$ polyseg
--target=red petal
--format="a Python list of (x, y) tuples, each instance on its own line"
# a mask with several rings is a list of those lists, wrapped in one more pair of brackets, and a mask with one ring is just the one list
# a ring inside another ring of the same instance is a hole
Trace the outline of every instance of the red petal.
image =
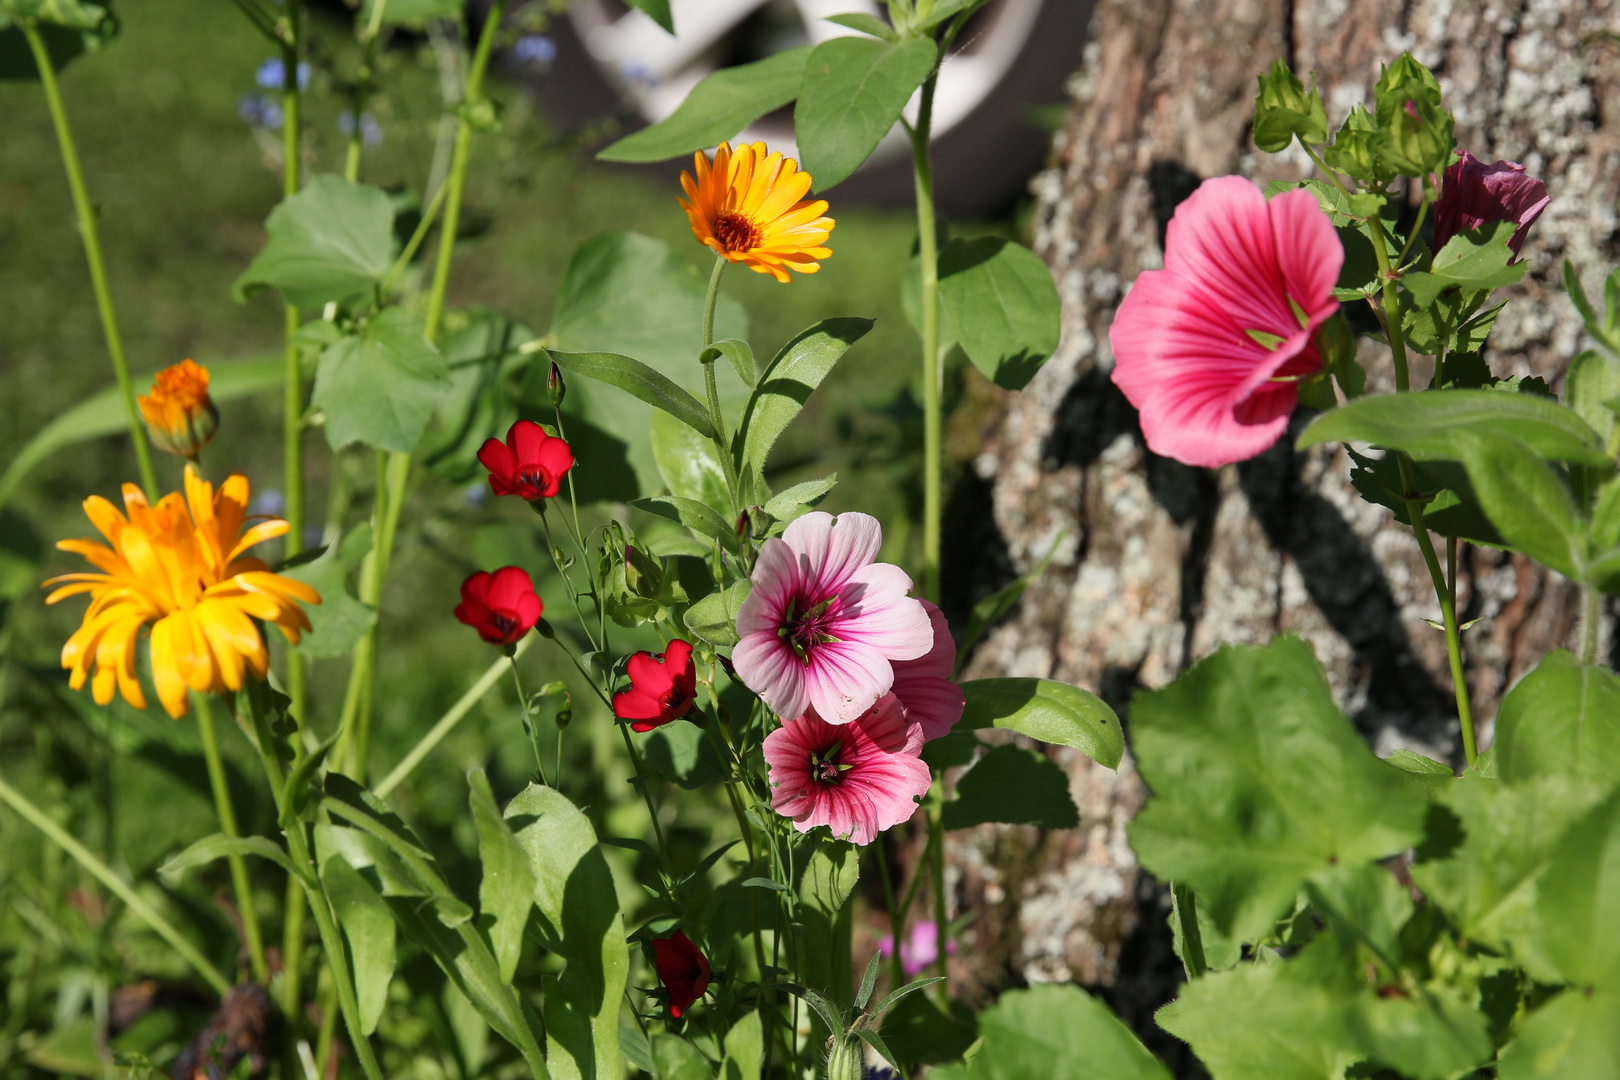
[(550, 438), (541, 426), (529, 420), (518, 420), (511, 427), (508, 434), (508, 442), (518, 468), (527, 468), (541, 460), (541, 448)]
[(519, 597), (516, 613), (524, 633), (532, 629), (543, 613), (543, 601), (535, 594), (531, 592)]
[[(510, 449), (498, 439), (491, 438), (486, 440), (478, 452), (477, 457), (481, 464), (491, 473), (492, 486), (498, 480), (503, 484), (508, 485), (515, 470), (515, 460)], [(505, 494), (509, 492), (497, 489), (497, 494)]]
[(539, 447), (535, 459), (546, 472), (553, 477), (561, 478), (574, 463), (574, 457), (569, 444), (564, 439), (548, 437)]
[(673, 686), (673, 678), (669, 669), (653, 658), (651, 654), (645, 651), (641, 651), (632, 655), (627, 663), (627, 672), (634, 688), (655, 697), (663, 697)]
[(493, 576), (489, 573), (484, 571), (478, 571), (466, 578), (461, 586), (461, 595), (464, 602), (486, 608)]
[(520, 567), (508, 566), (497, 570), (492, 577), (488, 592), (488, 601), (491, 607), (516, 612), (524, 595), (534, 596), (532, 580), (527, 572)]
[(613, 700), (613, 709), (616, 716), (626, 720), (648, 720), (660, 718), (663, 712), (662, 700), (633, 687), (615, 694)]

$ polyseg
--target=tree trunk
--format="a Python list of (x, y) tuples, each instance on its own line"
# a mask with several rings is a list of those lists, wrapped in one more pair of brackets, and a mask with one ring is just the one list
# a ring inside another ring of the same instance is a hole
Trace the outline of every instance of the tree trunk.
[[(1259, 155), (1248, 138), (1257, 75), (1280, 56), (1305, 78), (1314, 70), (1333, 124), (1370, 95), (1380, 67), (1406, 48), (1438, 74), (1461, 146), (1484, 160), (1515, 159), (1546, 182), (1553, 199), (1524, 250), (1532, 269), (1497, 322), (1488, 359), (1496, 375), (1543, 374), (1556, 388), (1580, 341), (1580, 321), (1558, 282), (1561, 260), (1572, 258), (1592, 292), (1620, 255), (1615, 208), (1620, 174), (1620, 120), (1604, 115), (1604, 103), (1620, 100), (1620, 3), (1615, 0), (1099, 0), (1053, 168), (1037, 180), (1036, 248), (1051, 266), (1064, 302), (1064, 342), (1028, 390), (1003, 401), (954, 503), (953, 613), (1059, 545), (1052, 567), (974, 656), (969, 674), (1055, 677), (1099, 691), (1124, 713), (1133, 688), (1161, 686), (1218, 645), (1298, 633), (1314, 646), (1340, 702), (1381, 755), (1401, 746), (1456, 763), (1461, 750), (1442, 635), (1424, 622), (1439, 610), (1413, 534), (1350, 488), (1348, 456), (1336, 445), (1295, 453), (1292, 434), (1255, 461), (1209, 473), (1146, 452), (1133, 410), (1109, 381), (1108, 324), (1136, 273), (1161, 266), (1163, 232), (1175, 205), (1207, 177), (1238, 172), (1262, 181), (1311, 175), (1305, 154)], [(1061, 751), (1083, 819), (1080, 829), (1047, 836), (1025, 827), (988, 827), (952, 836), (952, 903), (978, 912), (958, 973), (985, 986), (1070, 979), (1100, 989), (1139, 1031), (1152, 1033), (1151, 1010), (1173, 995), (1180, 968), (1169, 950), (1163, 891), (1134, 865), (1124, 828), (1145, 794), (1129, 760), (1115, 773)], [(1573, 644), (1579, 605), (1575, 587), (1522, 558), (1463, 545), (1458, 588), (1469, 681), (1484, 746), (1503, 693), (1549, 650)], [(1360, 357), (1376, 390), (1393, 388), (1387, 349), (1365, 341)], [(1177, 1046), (1160, 1032), (1155, 1047), (1174, 1056)]]

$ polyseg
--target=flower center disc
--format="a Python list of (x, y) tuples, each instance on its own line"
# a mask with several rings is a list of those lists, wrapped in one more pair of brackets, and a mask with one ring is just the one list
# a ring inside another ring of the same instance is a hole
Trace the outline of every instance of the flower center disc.
[(715, 222), (713, 229), (716, 238), (727, 252), (744, 252), (758, 247), (763, 240), (763, 231), (745, 215), (735, 212), (727, 212), (720, 215)]

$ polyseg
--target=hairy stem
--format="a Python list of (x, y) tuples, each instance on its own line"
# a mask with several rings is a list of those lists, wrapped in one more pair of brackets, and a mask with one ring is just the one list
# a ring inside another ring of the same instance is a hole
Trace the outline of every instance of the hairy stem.
[(939, 594), (942, 503), (942, 369), (939, 344), (938, 245), (930, 146), (931, 115), (938, 70), (923, 85), (918, 121), (911, 133), (914, 166), (921, 274), (924, 422), (924, 522), (922, 591), (924, 596), (937, 602)]
[(90, 200), (73, 136), (49, 54), (37, 27), (31, 19), (23, 18), (17, 22), (33, 54), (54, 126), (72, 199), (106, 343), (122, 398), (142, 483), (149, 500), (156, 502), (160, 495), (148, 439), (140, 417), (108, 283), (96, 220), (96, 212)]
[[(715, 357), (707, 357), (702, 360), (711, 425), (715, 431), (713, 437), (724, 469), (732, 504), (732, 513), (735, 517), (743, 512), (743, 500), (736, 462), (734, 458), (718, 396)], [(713, 341), (713, 328), (721, 278), (728, 261), (722, 256), (717, 255), (707, 290), (703, 323), (702, 349), (706, 353)]]
[(1588, 584), (1581, 587), (1580, 657), (1582, 663), (1590, 665), (1598, 663), (1598, 659), (1602, 622), (1602, 594), (1592, 585)]
[[(228, 780), (220, 754), (211, 703), (207, 695), (193, 694), (192, 699), (211, 788), (221, 829), (228, 836), (236, 838), (241, 835), (230, 793)], [(227, 857), (234, 893), (243, 924), (243, 931), (255, 980), (262, 984), (268, 981), (269, 971), (250, 878), (244, 856), (234, 853)]]
[(1410, 457), (1403, 452), (1398, 457), (1407, 513), (1427, 566), (1441, 609), (1449, 662), (1457, 705), (1466, 764), (1472, 765), (1477, 757), (1475, 731), (1460, 644), (1460, 635), (1453, 591), (1441, 566), (1424, 519), (1423, 501), (1417, 492)]

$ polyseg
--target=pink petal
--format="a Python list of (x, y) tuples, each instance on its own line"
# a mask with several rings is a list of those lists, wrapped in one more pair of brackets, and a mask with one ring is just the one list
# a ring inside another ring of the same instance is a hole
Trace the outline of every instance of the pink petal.
[(759, 696), (780, 716), (792, 717), (802, 714), (809, 705), (806, 687), (806, 667), (776, 634), (774, 628), (767, 632), (746, 634), (732, 652), (732, 661), (739, 679)]
[[(828, 723), (841, 725), (851, 722), (869, 709), (889, 690), (893, 680), (892, 666), (882, 653), (865, 645), (851, 642), (840, 642), (817, 646), (804, 678), (805, 692), (809, 705)], [(779, 710), (782, 715), (792, 715), (792, 710)]]

